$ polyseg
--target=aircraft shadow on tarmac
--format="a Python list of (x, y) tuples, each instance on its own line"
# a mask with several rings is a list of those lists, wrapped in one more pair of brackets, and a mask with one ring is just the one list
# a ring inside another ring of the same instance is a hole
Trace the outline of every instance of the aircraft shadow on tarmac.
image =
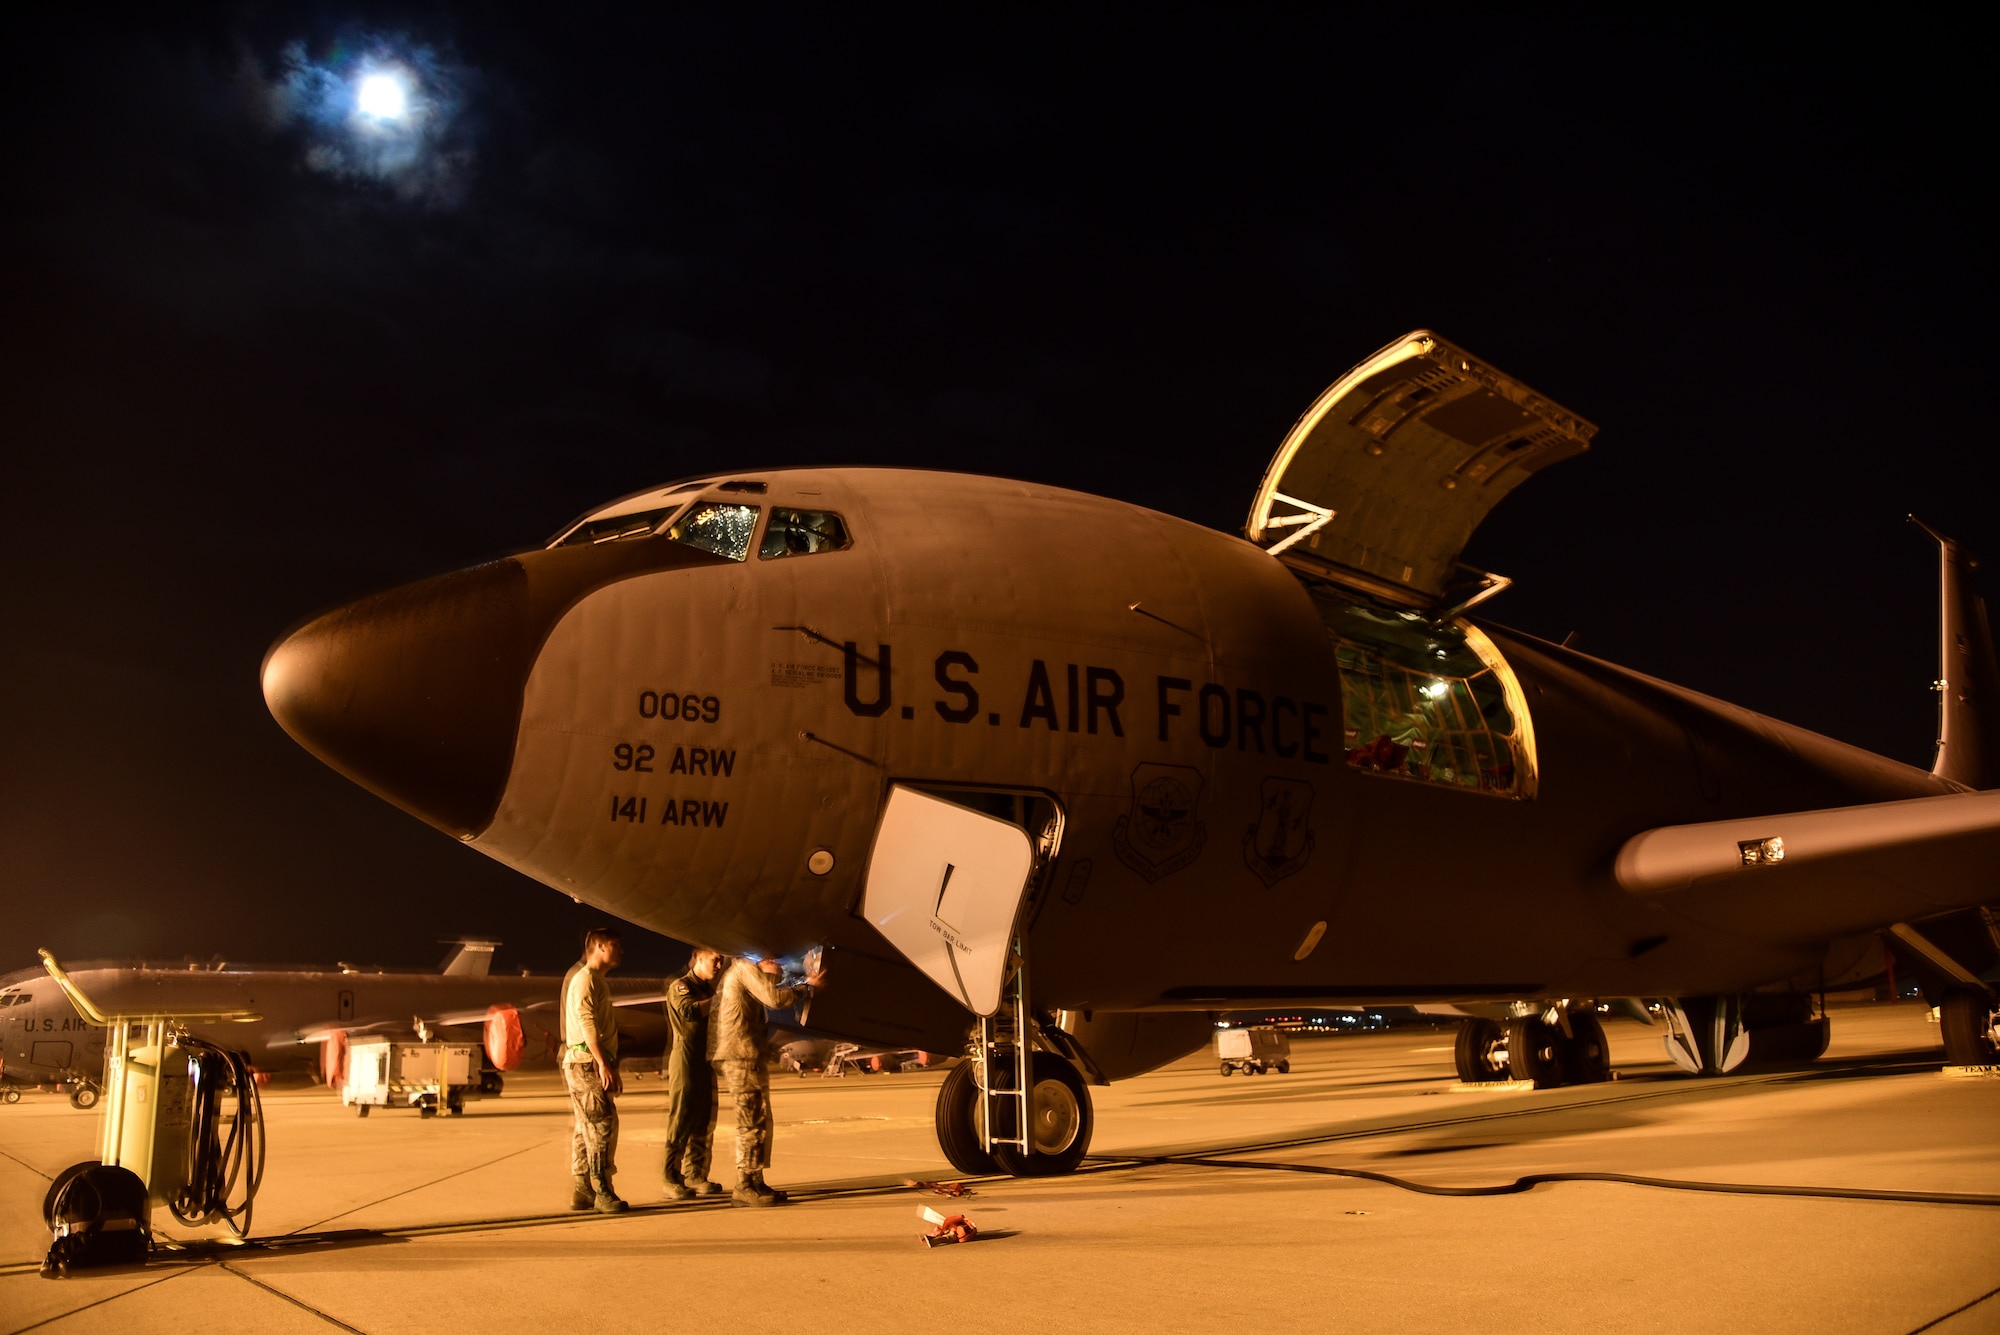
[(1903, 1076), (1942, 1072), (1943, 1065), (1940, 1055), (1934, 1049), (1880, 1054), (1830, 1063), (1823, 1061), (1767, 1069), (1759, 1074), (1783, 1076), (1782, 1083)]
[(1151, 1101), (1151, 1106), (1174, 1106), (1286, 1102), (1319, 1092), (1329, 1099), (1359, 1099), (1401, 1096), (1429, 1092), (1425, 1087), (1435, 1085), (1440, 1077), (1397, 1078), (1337, 1082), (1330, 1085), (1283, 1076), (1274, 1076), (1271, 1084), (1236, 1085), (1212, 1094), (1192, 1097), (1184, 1096)]
[(93, 1266), (88, 1272), (92, 1279), (158, 1274), (162, 1271), (199, 1268), (213, 1264), (249, 1259), (281, 1252), (288, 1254), (313, 1254), (369, 1247), (401, 1245), (409, 1239), (369, 1229), (358, 1228), (254, 1238), (246, 1242), (197, 1239), (157, 1247), (141, 1265)]
[(1521, 1142), (1513, 1139), (1437, 1143), (1379, 1151), (1374, 1157), (1383, 1158), (1405, 1158), (1431, 1156), (1466, 1151), (1507, 1148)]

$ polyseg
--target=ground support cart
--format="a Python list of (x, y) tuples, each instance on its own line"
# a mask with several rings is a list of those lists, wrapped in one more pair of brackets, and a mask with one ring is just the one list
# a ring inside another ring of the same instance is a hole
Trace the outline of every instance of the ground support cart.
[(1222, 1030), (1215, 1035), (1221, 1075), (1226, 1077), (1240, 1071), (1245, 1074), (1264, 1074), (1274, 1069), (1280, 1073), (1289, 1073), (1289, 1040), (1281, 1030), (1267, 1027)]
[(482, 1089), (477, 1044), (466, 1042), (401, 1042), (383, 1038), (357, 1038), (349, 1044), (347, 1076), (341, 1090), (342, 1103), (365, 1118), (374, 1107), (404, 1106), (416, 1108), (421, 1116), (432, 1117), (443, 1111), (455, 1116), (463, 1113), (466, 1097), (480, 1097)]

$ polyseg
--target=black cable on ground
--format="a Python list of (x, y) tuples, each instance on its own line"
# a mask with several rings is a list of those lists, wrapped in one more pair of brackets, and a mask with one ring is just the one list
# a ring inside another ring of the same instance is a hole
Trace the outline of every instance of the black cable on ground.
[(1599, 1182), (1708, 1193), (1837, 1199), (1990, 1207), (2000, 1207), (2000, 1195), (1990, 1194), (1902, 1191), (1852, 1188), (1719, 1183), (1589, 1171), (1554, 1172), (1525, 1175), (1507, 1183), (1473, 1186), (1449, 1186), (1421, 1183), (1370, 1170), (1284, 1162), (1173, 1155), (1134, 1157), (1122, 1162), (1138, 1165), (1182, 1165), (1292, 1172), (1350, 1178), (1375, 1182), (1421, 1194), (1446, 1197), (1486, 1197), (1526, 1193), (1540, 1185), (1564, 1182)]

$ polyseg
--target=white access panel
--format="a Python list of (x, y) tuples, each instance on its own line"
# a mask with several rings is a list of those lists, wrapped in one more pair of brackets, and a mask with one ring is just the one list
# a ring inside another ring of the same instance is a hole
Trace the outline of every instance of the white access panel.
[(897, 784), (891, 790), (874, 842), (863, 899), (863, 915), (912, 963), (976, 1014), (989, 1016), (998, 1010), (1010, 940), (1032, 868), (1034, 847), (1025, 831), (1015, 825)]

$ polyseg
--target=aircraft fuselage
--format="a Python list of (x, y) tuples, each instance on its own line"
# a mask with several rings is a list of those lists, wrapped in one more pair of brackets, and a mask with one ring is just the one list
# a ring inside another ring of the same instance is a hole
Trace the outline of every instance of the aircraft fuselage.
[(1718, 992), (1838, 971), (1865, 946), (1722, 932), (1626, 894), (1611, 877), (1622, 841), (1659, 825), (1939, 794), (1949, 787), (1928, 774), (1495, 626), (1485, 630), (1515, 676), (1533, 735), (1533, 775), (1458, 787), (1358, 768), (1329, 626), (1299, 576), (1249, 542), (1113, 500), (991, 478), (891, 470), (792, 470), (692, 485), (681, 500), (747, 508), (837, 514), (852, 539), (843, 549), (733, 561), (656, 534), (547, 549), (383, 594), (309, 623), (271, 653), (266, 692), (285, 726), (336, 768), (506, 864), (623, 919), (733, 953), (792, 954), (817, 944), (891, 954), (857, 911), (881, 805), (892, 782), (1041, 791), (1062, 808), (1062, 840), (1027, 917), (1037, 999), (1048, 1007), (1126, 1009)]

